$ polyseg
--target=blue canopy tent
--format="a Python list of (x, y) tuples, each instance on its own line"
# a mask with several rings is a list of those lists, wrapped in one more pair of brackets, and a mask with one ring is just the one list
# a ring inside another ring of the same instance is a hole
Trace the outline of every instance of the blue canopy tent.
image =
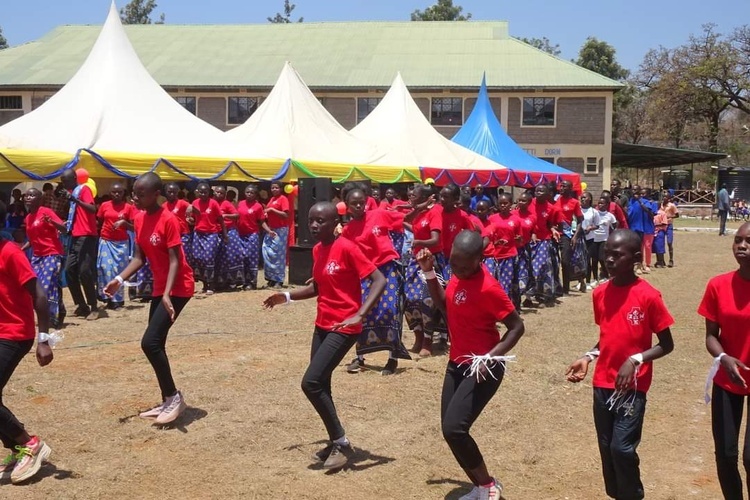
[[(554, 182), (558, 183), (564, 180), (570, 180), (573, 184), (575, 190), (580, 192), (580, 178), (579, 174), (540, 159), (526, 152), (505, 132), (493, 111), (487, 92), (486, 81), (483, 77), (476, 104), (465, 123), (452, 139), (452, 141), (511, 169), (512, 173), (509, 184), (520, 187), (533, 187), (541, 183)], [(459, 185), (463, 184), (460, 179), (451, 179)]]

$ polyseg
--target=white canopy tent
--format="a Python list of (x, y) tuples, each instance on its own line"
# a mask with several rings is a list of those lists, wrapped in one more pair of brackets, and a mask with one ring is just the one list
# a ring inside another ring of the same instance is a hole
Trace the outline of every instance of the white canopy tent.
[(382, 155), (376, 146), (370, 142), (355, 137), (342, 127), (313, 94), (290, 63), (286, 61), (277, 81), (268, 96), (244, 124), (226, 132), (227, 136), (244, 148), (272, 157), (294, 158), (295, 160), (358, 165), (365, 165), (377, 162)]

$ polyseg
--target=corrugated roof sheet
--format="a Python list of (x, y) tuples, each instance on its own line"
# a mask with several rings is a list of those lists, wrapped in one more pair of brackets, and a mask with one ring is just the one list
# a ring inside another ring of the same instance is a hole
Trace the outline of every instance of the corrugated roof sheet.
[[(285, 61), (290, 61), (312, 88), (346, 87), (367, 88), (387, 88), (399, 70), (410, 88), (476, 88), (484, 71), (490, 88), (584, 88), (615, 89), (621, 87), (619, 83), (539, 50), (509, 36), (507, 22), (366, 22), (239, 25), (126, 25), (127, 34), (145, 66), (161, 85), (180, 87), (272, 87)], [(0, 51), (0, 86), (57, 86), (65, 84), (84, 61), (100, 30), (101, 26), (60, 26), (37, 41)]]

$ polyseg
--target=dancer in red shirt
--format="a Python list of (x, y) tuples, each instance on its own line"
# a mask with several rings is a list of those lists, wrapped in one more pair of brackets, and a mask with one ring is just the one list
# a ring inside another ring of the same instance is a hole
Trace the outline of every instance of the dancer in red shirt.
[[(369, 312), (357, 341), (356, 348), (357, 357), (346, 367), (350, 373), (359, 372), (364, 363), (364, 354), (385, 350), (389, 351), (389, 359), (380, 374), (389, 375), (395, 373), (399, 359), (411, 359), (401, 340), (403, 317), (402, 303), (403, 283), (403, 272), (400, 257), (389, 235), (392, 231), (403, 230), (403, 215), (396, 212), (379, 209), (370, 211), (365, 209), (366, 197), (364, 189), (356, 183), (350, 183), (341, 190), (351, 218), (342, 231), (341, 236), (354, 242), (360, 249), (367, 259), (373, 262), (386, 279), (387, 285), (377, 304)], [(362, 300), (366, 301), (372, 284), (369, 279), (363, 279), (362, 284)]]
[(134, 184), (133, 198), (140, 212), (136, 214), (134, 222), (135, 236), (135, 246), (132, 261), (105, 287), (105, 293), (112, 297), (127, 279), (134, 275), (147, 259), (154, 277), (153, 297), (150, 304), (148, 325), (141, 342), (142, 349), (156, 373), (163, 401), (152, 409), (139, 413), (141, 418), (154, 420), (157, 425), (164, 425), (175, 421), (186, 407), (182, 393), (176, 389), (165, 347), (169, 330), (194, 293), (193, 271), (186, 262), (181, 239), (179, 220), (168, 210), (159, 204), (158, 200), (163, 188), (161, 179), (156, 173), (146, 173), (139, 177)]
[(489, 217), (490, 225), (483, 230), (482, 234), (488, 247), (492, 243), (493, 253), (492, 258), (494, 262), (492, 275), (501, 285), (516, 306), (520, 308), (520, 296), (517, 292), (517, 287), (514, 283), (517, 275), (516, 268), (518, 251), (517, 244), (521, 237), (521, 223), (511, 212), (512, 199), (510, 193), (501, 193), (497, 199), (498, 213)]
[[(566, 179), (560, 185), (560, 195), (554, 205), (559, 209), (562, 225), (559, 242), (562, 273), (562, 293), (565, 295), (569, 294), (571, 280), (578, 279), (581, 283), (581, 291), (585, 291), (585, 281), (584, 283), (586, 264), (585, 257), (585, 243), (582, 231), (583, 215), (580, 203), (572, 189), (572, 183)], [(574, 219), (577, 223), (575, 232), (571, 229)], [(574, 255), (578, 257), (574, 260)]]
[[(290, 220), (290, 206), (289, 199), (283, 194), (281, 182), (272, 182), (270, 189), (272, 196), (267, 205), (265, 211), (267, 218), (267, 223), (272, 232), (263, 238), (262, 249), (265, 278), (270, 288), (282, 288), (285, 276), (287, 257)], [(271, 234), (276, 235), (271, 238)]]
[[(714, 366), (711, 371), (713, 384), (711, 403), (712, 426), (718, 477), (724, 498), (731, 499), (743, 498), (743, 487), (738, 465), (739, 454), (738, 445), (743, 409), (750, 391), (747, 384), (750, 380), (750, 310), (750, 233), (750, 223), (744, 223), (735, 233), (732, 248), (735, 259), (739, 266), (738, 270), (716, 276), (709, 281), (697, 312), (705, 318), (706, 348), (714, 358)], [(747, 450), (749, 437), (746, 432), (744, 449)], [(749, 467), (746, 459), (744, 465), (746, 473)]]
[(188, 263), (192, 268), (192, 234), (190, 226), (187, 220), (187, 212), (190, 205), (188, 201), (179, 198), (180, 188), (175, 182), (169, 182), (164, 185), (164, 196), (166, 200), (164, 207), (176, 216), (180, 224), (181, 239), (183, 244), (183, 249)]
[(244, 284), (244, 273), (242, 247), (236, 225), (239, 215), (235, 207), (227, 198), (227, 190), (225, 186), (216, 186), (214, 189), (215, 199), (219, 204), (226, 228), (227, 232), (227, 238), (220, 248), (217, 267), (218, 267), (217, 278), (218, 288), (223, 289), (234, 287), (242, 287)]
[[(20, 483), (33, 477), (50, 455), (52, 449), (36, 436), (31, 436), (23, 425), (3, 402), (1, 393), (18, 365), (34, 344), (34, 338), (37, 337), (36, 359), (40, 366), (45, 366), (52, 362), (53, 354), (48, 342), (49, 310), (45, 292), (39, 284), (36, 276), (24, 253), (12, 242), (0, 238), (0, 440), (10, 453), (0, 464), (0, 478), (5, 479), (9, 476), (13, 483)], [(0, 220), (4, 220), (6, 215), (5, 205), (0, 202)], [(35, 334), (34, 312), (38, 320), (39, 333)]]
[(244, 290), (257, 289), (257, 278), (260, 253), (260, 229), (263, 229), (270, 239), (278, 237), (267, 224), (265, 212), (258, 199), (259, 190), (257, 185), (249, 184), (245, 189), (245, 199), (238, 204), (237, 210), (238, 214), (237, 225), (237, 230), (241, 247), (243, 260), (243, 280)]
[[(640, 478), (639, 459), (636, 449), (641, 440), (647, 394), (652, 378), (652, 362), (670, 353), (674, 349), (670, 327), (674, 322), (663, 301), (661, 294), (647, 282), (636, 276), (634, 268), (642, 259), (640, 237), (633, 231), (624, 229), (613, 232), (605, 243), (605, 263), (612, 279), (593, 291), (594, 320), (600, 328), (599, 342), (588, 352), (569, 366), (566, 375), (570, 382), (581, 382), (586, 376), (590, 362), (598, 358), (593, 377), (594, 397), (593, 414), (598, 440), (606, 492), (611, 498), (644, 499), (644, 489)], [(653, 347), (652, 338), (655, 333), (659, 343)]]
[[(461, 194), (460, 189), (456, 184), (448, 184), (440, 190), (440, 205), (442, 208), (442, 226), (441, 238), (443, 249), (443, 253), (447, 259), (449, 259), (453, 241), (458, 234), (464, 230), (476, 230), (467, 213), (459, 207), (460, 197)], [(447, 280), (450, 276), (450, 264), (444, 269), (444, 275)]]
[(124, 296), (123, 291), (119, 291), (110, 298), (104, 296), (103, 291), (107, 284), (116, 276), (118, 271), (127, 265), (132, 254), (128, 231), (132, 226), (132, 221), (137, 211), (134, 206), (126, 202), (124, 185), (119, 181), (112, 184), (110, 191), (111, 200), (103, 202), (99, 207), (97, 214), (97, 218), (101, 228), (99, 241), (97, 265), (97, 276), (98, 290), (101, 294), (100, 300), (107, 302), (107, 309), (115, 310), (124, 306)]
[[(302, 389), (325, 425), (330, 442), (326, 447), (314, 454), (314, 460), (322, 462), (325, 469), (338, 470), (344, 467), (353, 453), (353, 449), (340, 422), (332, 399), (331, 386), (332, 373), (356, 341), (368, 312), (376, 305), (386, 285), (386, 279), (371, 261), (367, 259), (357, 245), (347, 238), (336, 238), (334, 233), (338, 220), (337, 207), (329, 202), (318, 202), (309, 210), (308, 219), (310, 233), (318, 242), (313, 249), (313, 281), (305, 287), (286, 292), (273, 294), (262, 303), (267, 310), (282, 304), (317, 297), (317, 313), (311, 351), (311, 360), (302, 380)], [(361, 295), (361, 280), (366, 278), (373, 280), (368, 297), (363, 301)]]
[(534, 297), (540, 302), (551, 308), (555, 303), (556, 283), (557, 279), (555, 269), (556, 258), (552, 255), (556, 251), (552, 240), (559, 240), (562, 227), (562, 218), (559, 209), (553, 204), (549, 202), (549, 189), (544, 183), (535, 187), (535, 197), (530, 206), (530, 211), (534, 214), (536, 221), (534, 232), (537, 240), (530, 242), (531, 258), (531, 268), (533, 279), (533, 287), (529, 287), (527, 291), (527, 298)]
[(406, 211), (410, 210), (409, 202), (397, 198), (397, 194), (395, 189), (391, 187), (387, 188), (385, 193), (385, 197), (380, 203), (380, 208), (387, 210)]
[[(518, 290), (519, 297), (523, 297), (530, 290), (534, 287), (533, 282), (532, 263), (532, 241), (535, 237), (536, 217), (530, 210), (530, 206), (533, 196), (530, 191), (525, 191), (519, 196), (514, 214), (520, 225), (521, 240), (517, 242), (516, 283)], [(534, 304), (528, 296), (522, 305), (528, 308)]]
[[(524, 333), (524, 326), (512, 303), (499, 284), (482, 265), (483, 239), (476, 231), (462, 231), (455, 239), (450, 259), (454, 273), (444, 291), (436, 277), (432, 256), (427, 249), (422, 249), (417, 257), (428, 284), (430, 294), (437, 307), (445, 313), (451, 335), (450, 353), (442, 390), (441, 411), (442, 432), (456, 460), (474, 485), (474, 489), (463, 498), (502, 499), (503, 485), (490, 475), (478, 446), (469, 433), (471, 427), (498, 389), (505, 373), (505, 363), (494, 358), (507, 355)], [(509, 329), (502, 337), (497, 330), (496, 323), (501, 322)]]
[(66, 311), (63, 301), (61, 282), (61, 275), (64, 258), (64, 251), (59, 234), (67, 234), (67, 229), (62, 221), (52, 209), (42, 206), (43, 200), (43, 194), (34, 187), (25, 192), (24, 201), (28, 214), (25, 220), (26, 234), (28, 241), (22, 250), (30, 246), (32, 250), (31, 265), (46, 296), (49, 307), (50, 322), (53, 328), (61, 328), (66, 315)]
[(197, 198), (187, 210), (187, 216), (188, 222), (194, 223), (193, 246), (192, 252), (195, 277), (203, 283), (203, 292), (209, 295), (214, 293), (216, 282), (216, 266), (221, 243), (227, 241), (227, 232), (219, 203), (211, 197), (211, 192), (209, 184), (201, 181), (197, 186), (195, 191)]

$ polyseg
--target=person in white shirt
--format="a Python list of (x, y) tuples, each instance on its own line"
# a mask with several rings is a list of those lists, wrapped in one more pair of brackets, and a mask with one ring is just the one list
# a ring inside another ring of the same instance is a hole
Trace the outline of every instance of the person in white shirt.
[(601, 267), (600, 279), (598, 283), (606, 281), (609, 277), (604, 263), (603, 246), (610, 234), (617, 227), (617, 222), (613, 214), (608, 211), (609, 204), (606, 198), (600, 198), (597, 204), (597, 213), (599, 218), (599, 222), (596, 228), (592, 231), (593, 235), (593, 246), (590, 255), (595, 255), (597, 264)]
[(592, 288), (596, 286), (598, 279), (598, 264), (599, 260), (598, 249), (594, 240), (594, 231), (599, 227), (600, 219), (597, 209), (592, 206), (593, 198), (590, 192), (584, 192), (580, 199), (581, 207), (583, 215), (582, 230), (585, 240), (588, 256), (588, 261), (586, 279), (588, 286)]

